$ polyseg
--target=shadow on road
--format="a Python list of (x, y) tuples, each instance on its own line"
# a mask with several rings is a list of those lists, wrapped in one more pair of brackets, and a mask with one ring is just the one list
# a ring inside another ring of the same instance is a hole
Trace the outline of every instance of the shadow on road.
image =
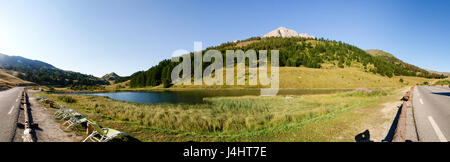
[(446, 96), (450, 96), (450, 92), (432, 92), (432, 94), (434, 94)]

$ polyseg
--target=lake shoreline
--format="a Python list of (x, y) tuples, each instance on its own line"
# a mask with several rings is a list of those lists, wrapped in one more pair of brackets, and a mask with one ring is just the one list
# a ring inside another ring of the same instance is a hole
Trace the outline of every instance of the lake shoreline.
[[(251, 91), (260, 90), (263, 88), (161, 88), (141, 89), (126, 89), (106, 90), (74, 90), (63, 88), (59, 88), (57, 89), (52, 92), (56, 93), (77, 92), (94, 93), (98, 93), (119, 92), (155, 92), (176, 91), (200, 91), (204, 90), (211, 91), (217, 91), (238, 90), (247, 90)], [(279, 88), (279, 90), (353, 90), (358, 88)], [(384, 87), (387, 88), (395, 88), (393, 87)], [(372, 89), (377, 89), (375, 88), (369, 88)]]
[[(126, 90), (120, 91), (108, 91), (104, 92), (98, 91), (81, 91), (59, 92), (54, 92), (55, 94), (70, 95), (104, 96), (119, 101), (131, 102), (147, 104), (147, 103), (152, 104), (164, 103), (175, 104), (179, 104), (183, 103), (192, 104), (205, 103), (204, 98), (219, 97), (229, 97), (252, 96), (260, 96), (261, 94), (260, 89), (197, 89), (169, 90), (157, 90), (147, 91), (149, 90), (131, 91)], [(335, 93), (352, 91), (354, 89), (280, 89), (277, 96), (297, 96), (319, 94), (333, 94)]]

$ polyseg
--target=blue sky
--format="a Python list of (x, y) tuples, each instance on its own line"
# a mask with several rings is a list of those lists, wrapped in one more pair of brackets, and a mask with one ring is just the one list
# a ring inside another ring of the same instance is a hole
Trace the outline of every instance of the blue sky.
[(450, 71), (450, 64), (448, 60), (450, 53), (450, 1), (401, 0), (366, 0), (344, 1), (337, 0), (277, 1), (262, 0), (218, 1), (183, 0), (169, 1), (134, 0), (132, 1), (115, 0), (0, 0), (0, 54), (17, 55), (46, 62), (65, 70), (70, 70), (100, 76), (113, 71), (121, 75), (129, 75), (140, 70), (146, 70), (164, 59), (170, 58), (172, 52), (178, 49), (192, 51), (194, 41), (202, 41), (205, 47), (229, 41), (245, 39), (254, 36), (261, 36), (281, 26), (293, 29), (300, 33), (307, 33), (314, 36), (343, 41), (357, 46), (363, 49), (382, 49), (409, 63), (425, 68), (441, 71)]

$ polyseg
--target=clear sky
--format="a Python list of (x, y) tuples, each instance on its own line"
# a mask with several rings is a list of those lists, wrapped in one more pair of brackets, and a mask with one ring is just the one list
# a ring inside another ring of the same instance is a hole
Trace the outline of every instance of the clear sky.
[(281, 26), (293, 29), (300, 33), (307, 33), (314, 36), (343, 41), (357, 46), (363, 49), (380, 49), (391, 53), (405, 61), (423, 68), (441, 71), (450, 71), (450, 1), (406, 0), (366, 0), (344, 1), (337, 0), (275, 1), (264, 0), (212, 1), (185, 0), (169, 1), (134, 0), (130, 1), (120, 0), (0, 0), (0, 54), (17, 55), (46, 62), (65, 70), (70, 70), (100, 76), (110, 72), (115, 72), (122, 76), (129, 75), (140, 70), (146, 70), (164, 59), (168, 59), (174, 50), (181, 49), (192, 51), (194, 41), (202, 41), (205, 47), (229, 41), (245, 39), (254, 36), (261, 36)]

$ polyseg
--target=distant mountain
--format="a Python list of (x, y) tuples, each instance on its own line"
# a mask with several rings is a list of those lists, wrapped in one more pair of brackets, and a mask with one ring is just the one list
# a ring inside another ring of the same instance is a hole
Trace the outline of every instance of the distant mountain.
[(23, 57), (17, 56), (9, 56), (4, 54), (0, 54), (0, 69), (8, 70), (17, 72), (17, 77), (23, 80), (33, 82), (37, 84), (44, 85), (64, 86), (77, 85), (98, 85), (109, 84), (108, 82), (96, 77), (91, 75), (87, 75), (76, 72), (69, 71), (65, 71), (57, 68), (47, 63), (41, 61), (28, 59)]
[(108, 74), (107, 74), (102, 77), (101, 78), (108, 81), (113, 81), (119, 78), (120, 78), (120, 76), (113, 72), (112, 72)]
[(0, 68), (5, 67), (14, 67), (33, 68), (43, 68), (56, 69), (55, 67), (47, 63), (41, 61), (28, 59), (25, 58), (20, 56), (10, 56), (3, 54), (0, 53)]
[(429, 71), (431, 73), (441, 74), (446, 76), (450, 76), (450, 72), (440, 72), (432, 70), (426, 70)]
[(311, 38), (316, 38), (313, 36), (311, 36), (307, 34), (303, 33), (299, 34), (294, 30), (285, 28), (286, 27), (280, 27), (264, 35), (264, 39), (266, 37), (294, 37)]

